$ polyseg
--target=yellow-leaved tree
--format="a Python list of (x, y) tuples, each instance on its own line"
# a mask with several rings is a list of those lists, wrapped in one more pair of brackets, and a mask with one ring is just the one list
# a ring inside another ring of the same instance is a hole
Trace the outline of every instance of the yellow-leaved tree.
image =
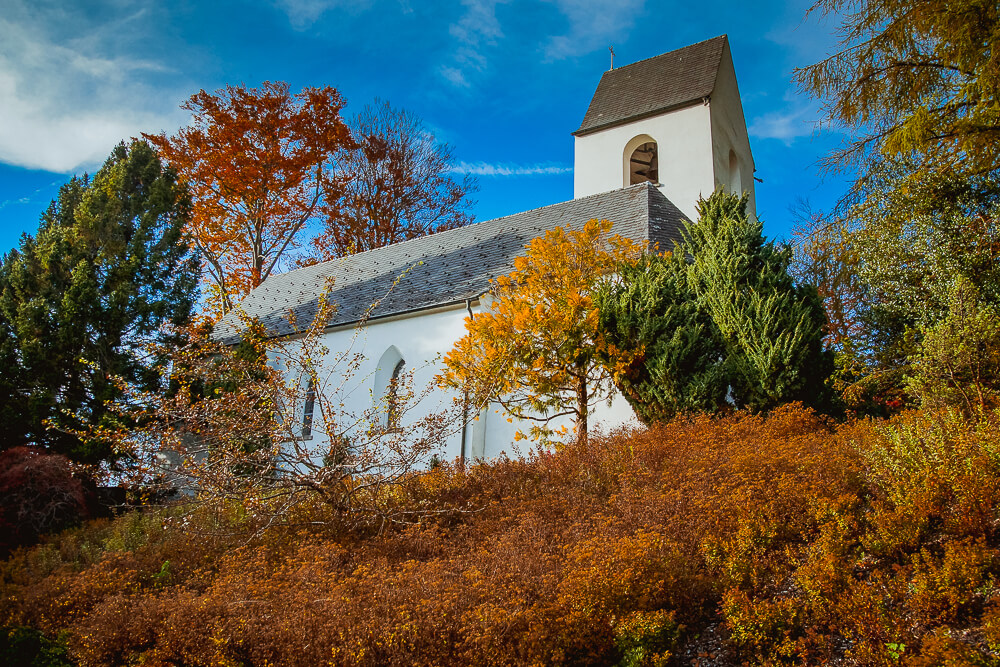
[[(637, 260), (644, 248), (634, 241), (612, 234), (610, 221), (589, 220), (580, 231), (558, 227), (529, 242), (526, 255), (515, 259), (514, 272), (496, 279), (491, 286), (492, 300), (490, 310), (466, 319), (467, 333), (444, 358), (445, 370), (437, 379), (443, 387), (460, 390), (472, 406), (480, 407), (495, 401), (512, 417), (536, 422), (529, 435), (541, 439), (552, 435), (551, 420), (565, 416), (573, 416), (577, 438), (586, 441), (590, 407), (610, 393), (612, 376), (627, 366), (637, 352), (624, 353), (609, 346), (598, 332), (598, 313), (591, 296), (600, 281), (611, 280), (618, 262)], [(598, 361), (598, 352), (602, 358), (616, 360), (609, 369)], [(518, 430), (517, 439), (528, 435)]]

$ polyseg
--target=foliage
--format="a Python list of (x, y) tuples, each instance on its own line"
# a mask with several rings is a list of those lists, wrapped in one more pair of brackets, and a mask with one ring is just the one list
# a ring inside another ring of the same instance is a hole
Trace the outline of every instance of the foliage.
[(911, 390), (928, 406), (947, 406), (960, 408), (972, 415), (997, 405), (1000, 393), (1000, 312), (995, 301), (984, 300), (976, 289), (967, 283), (957, 282), (953, 290), (948, 312), (940, 321), (925, 328), (917, 352), (912, 358), (913, 374), (909, 381)]
[(692, 257), (689, 279), (693, 291), (718, 328), (723, 341), (733, 395), (738, 405), (761, 411), (786, 402), (799, 400), (813, 406), (822, 406), (827, 400), (824, 382), (832, 369), (832, 356), (822, 348), (826, 319), (815, 288), (811, 285), (794, 283), (789, 273), (791, 250), (764, 241), (761, 222), (750, 218), (746, 213), (747, 195), (739, 197), (719, 191), (698, 203), (699, 222), (685, 226), (683, 250)]
[(375, 533), (365, 528), (312, 523), (328, 515), (322, 500), (300, 506), (293, 521), (260, 531), (238, 509), (153, 510), (70, 531), (0, 565), (0, 622), (66, 637), (72, 659), (82, 664), (453, 664), (690, 664), (697, 659), (717, 664), (989, 664), (996, 661), (1000, 540), (996, 530), (1000, 501), (1000, 418), (991, 413), (972, 423), (956, 412), (906, 412), (890, 421), (829, 425), (799, 407), (784, 406), (764, 416), (738, 412), (722, 418), (691, 417), (631, 433), (598, 436), (520, 461), (501, 460), (464, 467), (445, 464), (397, 489), (400, 507), (444, 509), (472, 501), (479, 511), (468, 513), (424, 513), (422, 521)]
[(598, 292), (600, 333), (613, 353), (603, 358), (618, 364), (622, 349), (634, 355), (621, 372), (615, 373), (615, 382), (644, 422), (668, 419), (685, 410), (717, 411), (728, 404), (764, 411), (792, 400), (829, 410), (829, 393), (824, 384), (832, 369), (832, 354), (822, 348), (825, 318), (814, 286), (794, 282), (790, 272), (790, 249), (764, 241), (761, 223), (746, 214), (747, 199), (719, 191), (699, 203), (699, 222), (685, 225), (682, 241), (669, 256), (646, 257), (633, 266), (618, 266), (619, 279), (604, 284)]
[(611, 233), (611, 222), (590, 220), (579, 230), (556, 228), (530, 242), (525, 256), (516, 258), (512, 274), (498, 278), (492, 285), (490, 310), (466, 319), (466, 334), (444, 358), (445, 372), (438, 378), (443, 386), (463, 391), (473, 406), (482, 406), (495, 400), (513, 417), (539, 422), (530, 431), (535, 438), (552, 434), (548, 424), (557, 417), (573, 415), (577, 437), (586, 440), (588, 415), (592, 404), (608, 392), (610, 375), (620, 370), (612, 364), (610, 374), (598, 358), (619, 359), (618, 349), (608, 345), (598, 330), (598, 312), (593, 303), (593, 294), (601, 280), (607, 279), (620, 261), (638, 257), (641, 250), (635, 243)]
[(106, 441), (82, 441), (70, 432), (115, 420), (109, 406), (122, 398), (122, 391), (112, 376), (131, 386), (152, 391), (160, 386), (155, 368), (162, 356), (147, 357), (141, 347), (147, 343), (170, 343), (162, 327), (167, 324), (181, 324), (188, 318), (196, 295), (197, 264), (182, 233), (189, 212), (187, 197), (172, 171), (164, 168), (148, 144), (138, 141), (118, 146), (92, 180), (74, 178), (60, 189), (59, 196), (43, 215), (36, 237), (24, 235), (19, 248), (5, 255), (0, 271), (0, 419), (4, 448), (32, 442), (82, 462), (113, 461), (117, 456)]
[(861, 259), (858, 269), (861, 278), (871, 291), (871, 301), (890, 312), (919, 324), (934, 323), (946, 313), (954, 286), (961, 281), (977, 289), (988, 302), (1000, 303), (1000, 200), (1000, 180), (985, 178), (965, 180), (928, 178), (917, 184), (900, 189), (897, 174), (886, 167), (884, 186), (878, 211), (857, 211), (855, 240)]
[[(599, 315), (599, 330), (613, 349), (642, 351), (614, 381), (643, 423), (667, 421), (680, 412), (697, 411), (713, 412), (725, 406), (729, 382), (726, 372), (722, 338), (717, 326), (698, 301), (688, 282), (688, 266), (683, 247), (677, 247), (673, 253), (644, 255), (636, 261), (623, 263), (617, 269), (617, 279), (603, 283), (597, 290), (595, 302)], [(599, 356), (603, 361), (614, 363), (614, 359)]]
[(45, 453), (41, 448), (15, 447), (0, 453), (0, 554), (5, 554), (14, 547), (33, 543), (40, 535), (62, 529), (87, 517), (87, 500), (84, 485), (79, 477), (75, 476), (72, 464), (63, 456)]
[(860, 260), (857, 242), (848, 223), (840, 218), (812, 210), (806, 202), (802, 202), (792, 211), (797, 221), (792, 231), (793, 258), (788, 271), (798, 283), (815, 286), (824, 306), (827, 318), (824, 342), (829, 348), (854, 356), (851, 349), (864, 344), (866, 329), (863, 321), (868, 294), (858, 272)]
[(264, 82), (259, 89), (232, 85), (210, 94), (202, 90), (181, 106), (193, 114), (192, 124), (171, 137), (145, 135), (190, 187), (194, 204), (188, 228), (199, 250), (210, 282), (209, 297), (217, 316), (227, 313), (254, 287), (262, 283), (298, 243), (298, 235), (325, 200), (338, 197), (341, 185), (331, 171), (333, 158), (340, 149), (352, 145), (347, 127), (339, 115), (344, 101), (334, 88), (306, 88), (294, 96), (284, 82)]
[(929, 173), (954, 174), (965, 178), (1000, 170), (1000, 115), (998, 111), (1000, 32), (1000, 10), (994, 0), (893, 0), (878, 2), (871, 0), (820, 0), (815, 9), (825, 14), (836, 14), (841, 22), (841, 51), (812, 66), (797, 70), (796, 76), (802, 89), (824, 99), (829, 119), (855, 132), (846, 150), (832, 159), (842, 161), (846, 156), (871, 164), (886, 158), (914, 158), (918, 161), (911, 180), (916, 183)]
[(0, 629), (0, 661), (9, 667), (73, 667), (68, 658), (68, 648), (65, 644), (65, 640), (61, 638), (53, 640), (34, 629), (25, 627), (5, 627)]
[[(927, 360), (921, 351), (921, 337), (936, 328), (949, 311), (950, 296), (960, 284), (975, 289), (984, 304), (999, 303), (997, 218), (1000, 175), (997, 45), (1000, 34), (1000, 9), (991, 1), (892, 0), (888, 2), (821, 0), (813, 10), (839, 16), (842, 51), (795, 74), (802, 89), (824, 100), (829, 120), (850, 132), (848, 147), (828, 158), (832, 167), (859, 167), (858, 176), (836, 217), (845, 245), (831, 244), (831, 235), (814, 239), (813, 248), (851, 248), (864, 299), (859, 311), (861, 328), (849, 352), (866, 371), (861, 381), (882, 385), (891, 377), (899, 394), (907, 375), (920, 377), (937, 372), (920, 366)], [(865, 393), (863, 386), (847, 386), (855, 394)], [(927, 384), (919, 379), (909, 387)]]
[(367, 106), (350, 121), (350, 129), (359, 145), (343, 147), (337, 154), (335, 169), (344, 182), (338, 197), (328, 199), (325, 209), (325, 228), (311, 242), (314, 260), (324, 261), (468, 224), (473, 220), (465, 211), (471, 204), (467, 196), (477, 188), (474, 179), (466, 175), (460, 182), (452, 179), (452, 149), (448, 144), (437, 141), (417, 117), (408, 111), (395, 109), (385, 102)]

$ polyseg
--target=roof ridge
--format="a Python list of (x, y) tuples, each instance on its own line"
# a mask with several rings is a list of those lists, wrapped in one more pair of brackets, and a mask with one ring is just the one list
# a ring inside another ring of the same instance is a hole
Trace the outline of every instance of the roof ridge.
[(614, 69), (611, 69), (604, 72), (604, 75), (652, 60), (673, 54), (679, 51), (695, 47), (720, 39), (724, 39), (728, 40), (728, 33), (723, 33), (714, 37), (702, 40), (698, 42), (680, 47), (667, 52), (641, 59)]

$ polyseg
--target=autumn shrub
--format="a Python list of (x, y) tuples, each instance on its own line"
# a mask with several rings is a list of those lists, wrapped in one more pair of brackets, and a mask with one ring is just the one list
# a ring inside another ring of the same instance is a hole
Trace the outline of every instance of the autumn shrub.
[(65, 456), (47, 453), (41, 448), (19, 446), (0, 452), (0, 556), (17, 546), (34, 542), (41, 534), (62, 529), (87, 517), (87, 497), (80, 474)]
[(70, 530), (0, 565), (0, 625), (31, 628), (51, 640), (63, 635), (71, 659), (86, 665), (265, 665), (518, 665), (531, 664), (620, 665), (688, 664), (710, 654), (717, 664), (988, 664), (1000, 649), (1000, 562), (995, 528), (995, 424), (986, 417), (971, 425), (945, 413), (906, 413), (891, 421), (836, 425), (793, 405), (766, 415), (694, 416), (642, 430), (603, 434), (517, 459), (467, 465), (447, 464), (404, 480), (393, 499), (396, 520), (379, 527), (329, 521), (329, 505), (299, 503), (285, 521), (262, 528), (237, 510), (156, 509)]

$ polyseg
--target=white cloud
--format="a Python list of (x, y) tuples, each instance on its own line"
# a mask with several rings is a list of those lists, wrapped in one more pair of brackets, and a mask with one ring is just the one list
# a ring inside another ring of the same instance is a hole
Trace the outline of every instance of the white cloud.
[(449, 27), (449, 33), (457, 41), (457, 47), (452, 56), (453, 65), (445, 65), (439, 68), (439, 74), (454, 86), (466, 88), (470, 85), (464, 71), (469, 69), (479, 71), (485, 68), (486, 58), (483, 52), (483, 46), (496, 46), (503, 34), (496, 12), (497, 5), (506, 4), (510, 0), (462, 0), (462, 5), (466, 10), (458, 21)]
[(547, 59), (556, 60), (581, 55), (608, 46), (617, 39), (624, 39), (626, 33), (632, 26), (635, 18), (645, 4), (645, 0), (547, 0), (557, 7), (567, 20), (569, 31), (565, 34), (551, 37), (545, 47), (544, 52)]
[(493, 164), (478, 162), (472, 163), (460, 162), (453, 167), (452, 171), (456, 173), (484, 176), (497, 176), (501, 177), (514, 176), (557, 175), (573, 172), (571, 167), (547, 164), (525, 165)]
[[(305, 30), (311, 26), (327, 11), (334, 8), (342, 8), (356, 13), (370, 8), (373, 0), (276, 0), (276, 6), (286, 14), (292, 27), (297, 30)], [(401, 4), (404, 12), (408, 10), (409, 6), (404, 0)]]
[(785, 102), (789, 105), (785, 108), (770, 112), (756, 118), (752, 121), (748, 130), (751, 136), (758, 139), (775, 139), (789, 145), (796, 139), (811, 136), (818, 126), (819, 114), (816, 104), (799, 102)]
[(23, 167), (66, 173), (98, 165), (115, 144), (143, 132), (170, 129), (183, 123), (186, 117), (177, 107), (181, 97), (150, 83), (151, 79), (176, 75), (161, 63), (132, 56), (121, 40), (135, 39), (148, 20), (143, 11), (138, 11), (98, 27), (79, 24), (82, 17), (58, 10), (41, 11), (17, 0), (11, 0), (0, 24), (0, 132), (0, 162)]
[(467, 88), (470, 84), (469, 83), (460, 69), (454, 67), (442, 66), (439, 71), (444, 78), (455, 86)]
[[(565, 33), (552, 36), (539, 37), (539, 50), (547, 61), (559, 60), (603, 49), (616, 40), (623, 40), (647, 0), (543, 0), (544, 4), (554, 8), (565, 20)], [(465, 10), (459, 20), (450, 26), (449, 32), (456, 41), (456, 47), (449, 65), (442, 66), (439, 71), (443, 77), (457, 87), (469, 87), (469, 73), (486, 69), (488, 49), (497, 47), (505, 36), (497, 12), (498, 6), (517, 1), (522, 18), (530, 12), (541, 12), (538, 24), (548, 26), (552, 18), (539, 8), (537, 0), (461, 0)]]

